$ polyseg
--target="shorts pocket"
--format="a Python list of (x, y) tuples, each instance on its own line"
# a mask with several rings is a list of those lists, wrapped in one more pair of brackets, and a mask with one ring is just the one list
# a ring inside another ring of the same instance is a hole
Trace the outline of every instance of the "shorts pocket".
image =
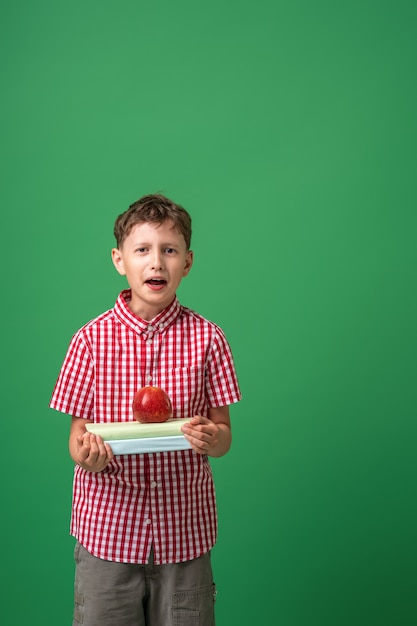
[(74, 549), (74, 559), (76, 563), (78, 563), (80, 559), (79, 560), (80, 544), (77, 540)]
[(214, 584), (199, 589), (179, 591), (173, 593), (173, 622), (174, 626), (214, 626), (214, 605), (216, 593), (216, 589)]
[(74, 612), (73, 617), (74, 623), (81, 624), (83, 623), (84, 619), (83, 611), (84, 601), (84, 597), (80, 594), (76, 592), (75, 591), (74, 598)]

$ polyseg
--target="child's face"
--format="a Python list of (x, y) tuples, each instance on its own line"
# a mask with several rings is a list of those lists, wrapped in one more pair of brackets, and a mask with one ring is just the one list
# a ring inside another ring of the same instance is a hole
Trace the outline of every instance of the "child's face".
[(125, 275), (132, 292), (132, 299), (129, 305), (132, 311), (142, 319), (151, 320), (167, 306), (171, 303), (182, 278), (187, 275), (192, 265), (193, 259), (193, 251), (187, 251), (183, 235), (176, 230), (172, 221), (168, 220), (160, 225), (148, 223), (142, 223), (135, 225), (124, 241), (121, 248), (112, 250), (112, 260), (117, 270), (121, 275)]

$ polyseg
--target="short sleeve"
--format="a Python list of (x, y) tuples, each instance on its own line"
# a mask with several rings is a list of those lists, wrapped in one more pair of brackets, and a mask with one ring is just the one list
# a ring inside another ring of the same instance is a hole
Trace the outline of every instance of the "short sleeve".
[(91, 353), (83, 336), (81, 330), (73, 336), (55, 386), (49, 407), (79, 418), (94, 419), (94, 365)]
[(241, 394), (236, 374), (232, 352), (229, 344), (222, 330), (217, 327), (212, 343), (206, 369), (206, 389), (209, 406), (214, 407), (226, 406), (238, 402), (241, 398)]

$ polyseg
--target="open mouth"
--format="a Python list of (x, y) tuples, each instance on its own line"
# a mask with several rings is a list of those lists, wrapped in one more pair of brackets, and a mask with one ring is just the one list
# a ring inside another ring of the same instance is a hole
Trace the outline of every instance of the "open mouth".
[(162, 279), (150, 279), (145, 281), (146, 283), (152, 286), (164, 286), (166, 283), (166, 281)]

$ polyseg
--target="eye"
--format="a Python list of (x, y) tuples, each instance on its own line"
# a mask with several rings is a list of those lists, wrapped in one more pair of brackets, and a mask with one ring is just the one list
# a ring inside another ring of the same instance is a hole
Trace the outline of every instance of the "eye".
[(145, 253), (147, 250), (147, 248), (145, 247), (137, 247), (135, 251), (141, 254)]
[(165, 249), (165, 253), (169, 255), (175, 254), (176, 250), (173, 248), (168, 247), (166, 248)]

